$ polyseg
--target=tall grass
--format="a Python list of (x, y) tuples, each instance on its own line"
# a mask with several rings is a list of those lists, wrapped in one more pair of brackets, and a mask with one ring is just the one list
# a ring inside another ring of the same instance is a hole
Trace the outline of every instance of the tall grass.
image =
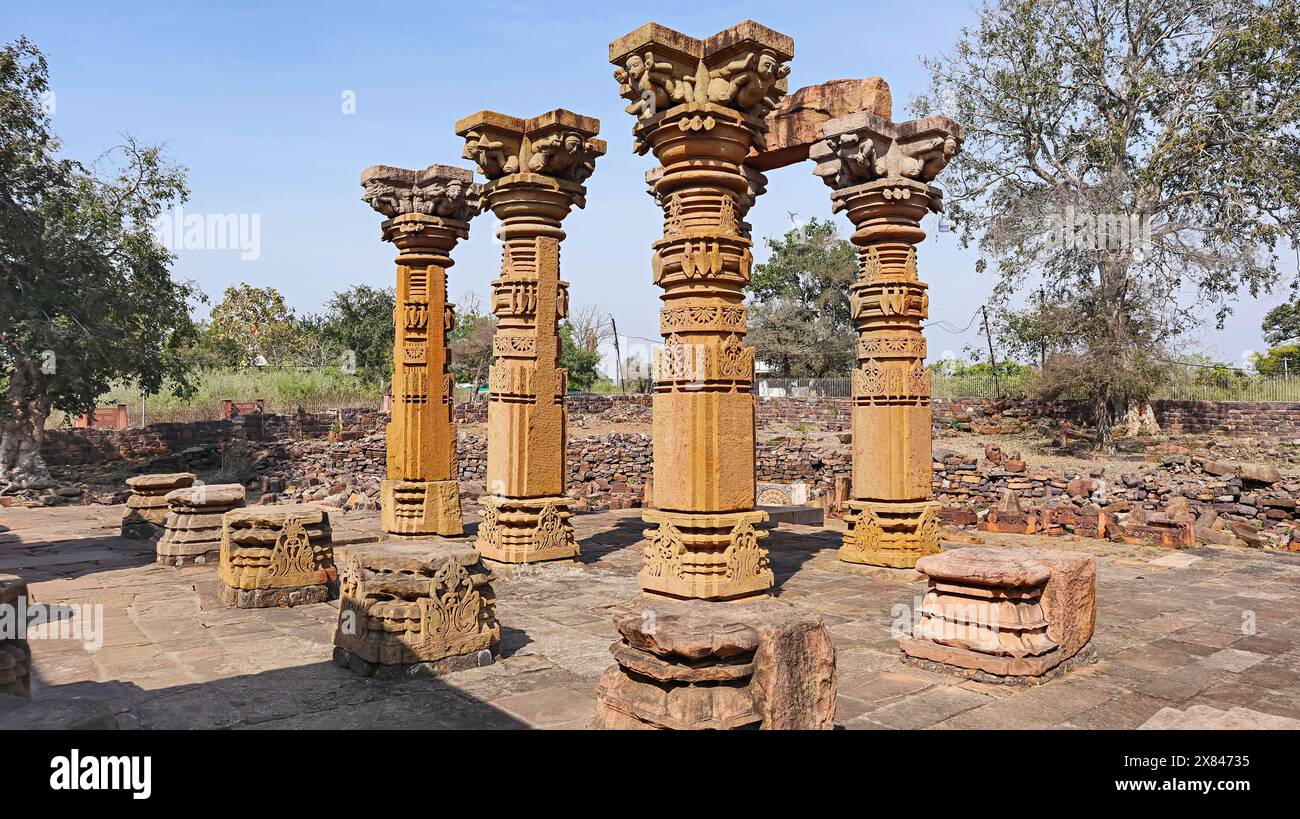
[[(382, 396), (381, 383), (331, 367), (307, 370), (275, 369), (203, 370), (195, 374), (196, 393), (187, 398), (178, 397), (171, 385), (145, 399), (145, 423), (208, 420), (220, 419), (221, 401), (226, 398), (240, 403), (263, 398), (266, 412), (295, 412), (299, 406), (309, 412), (319, 412), (340, 407), (378, 406)], [(125, 383), (116, 385), (98, 399), (97, 406), (127, 404), (131, 426), (140, 426), (141, 396), (137, 385)], [(60, 413), (53, 413), (46, 426), (61, 426), (68, 420)]]

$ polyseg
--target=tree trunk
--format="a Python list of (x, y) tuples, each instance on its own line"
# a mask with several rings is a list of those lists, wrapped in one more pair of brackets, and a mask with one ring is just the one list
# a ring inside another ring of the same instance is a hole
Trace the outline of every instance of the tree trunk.
[(1, 491), (10, 492), (22, 489), (46, 488), (54, 485), (46, 464), (40, 454), (44, 425), (49, 413), (50, 405), (47, 393), (48, 381), (37, 360), (19, 359), (10, 375), (6, 397), (6, 413), (0, 424), (0, 484), (7, 484)]
[(1109, 455), (1115, 452), (1113, 429), (1111, 423), (1111, 406), (1108, 397), (1102, 397), (1095, 401), (1095, 419), (1097, 430), (1097, 448), (1101, 453)]

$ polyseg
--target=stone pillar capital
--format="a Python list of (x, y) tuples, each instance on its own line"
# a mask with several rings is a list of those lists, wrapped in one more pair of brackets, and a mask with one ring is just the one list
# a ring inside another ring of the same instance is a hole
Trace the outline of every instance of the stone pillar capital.
[(748, 19), (706, 39), (698, 39), (650, 22), (609, 45), (609, 57), (621, 96), (630, 101), (625, 110), (637, 117), (634, 150), (641, 154), (664, 141), (651, 138), (654, 131), (673, 126), (686, 133), (712, 130), (720, 122), (752, 132), (745, 154), (752, 145), (762, 149), (767, 128), (765, 118), (780, 102), (788, 89), (789, 60), (794, 56), (793, 39)]
[(607, 152), (606, 142), (596, 138), (600, 125), (599, 120), (562, 109), (557, 109), (526, 119), (484, 110), (456, 122), (456, 134), (465, 139), (463, 157), (472, 161), (489, 181), (484, 190), (497, 202), (517, 196), (521, 189), (549, 190), (561, 193), (574, 205), (585, 207), (585, 181), (594, 171), (596, 160)]
[(814, 171), (831, 189), (834, 211), (847, 210), (856, 227), (879, 210), (917, 224), (928, 211), (942, 211), (942, 193), (930, 184), (951, 159), (959, 153), (964, 135), (963, 126), (947, 117), (939, 115), (897, 124), (867, 111), (830, 120), (822, 126), (823, 139), (810, 147), (809, 156), (816, 164)]

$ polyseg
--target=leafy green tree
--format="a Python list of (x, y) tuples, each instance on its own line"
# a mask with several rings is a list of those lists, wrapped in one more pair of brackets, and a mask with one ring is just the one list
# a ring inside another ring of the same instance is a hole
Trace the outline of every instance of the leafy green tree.
[(1256, 354), (1253, 358), (1253, 363), (1257, 372), (1264, 376), (1300, 375), (1300, 344), (1285, 344), (1272, 347), (1264, 355)]
[(240, 346), (235, 341), (213, 332), (210, 321), (195, 321), (193, 325), (194, 333), (189, 343), (181, 352), (189, 368), (196, 370), (205, 370), (236, 367), (239, 362), (241, 351)]
[(0, 391), (0, 483), (7, 491), (48, 486), (52, 483), (39, 449), (51, 407), (75, 414), (92, 408), (96, 398), (117, 381), (133, 381), (152, 393), (166, 381), (182, 393), (192, 389), (181, 350), (193, 340), (188, 301), (200, 295), (191, 284), (171, 278), (172, 254), (155, 238), (155, 223), (164, 209), (187, 198), (185, 171), (169, 162), (160, 148), (141, 145), (129, 136), (92, 166), (59, 156), (60, 142), (52, 131), (45, 101), (49, 92), (47, 63), (39, 49), (24, 37), (0, 49)]
[(288, 363), (299, 331), (299, 326), (293, 310), (287, 306), (283, 297), (275, 287), (258, 288), (245, 283), (225, 289), (223, 300), (211, 312), (211, 330), (219, 337), (235, 344), (240, 350), (238, 363), (242, 366), (253, 366), (261, 364), (280, 365)]
[[(1100, 448), (1113, 449), (1111, 418), (1123, 414), (1129, 401), (1145, 401), (1157, 380), (1148, 369), (1182, 333), (1202, 327), (1207, 310), (1222, 324), (1238, 291), (1265, 292), (1279, 280), (1279, 247), (1300, 240), (1296, 210), (1300, 197), (1300, 37), (1300, 7), (1295, 0), (1164, 0), (1154, 4), (1123, 0), (1008, 0), (983, 6), (950, 52), (926, 61), (932, 90), (913, 102), (916, 113), (950, 115), (966, 126), (964, 149), (943, 174), (946, 210), (966, 242), (976, 240), (981, 251), (978, 269), (992, 268), (1000, 278), (994, 296), (1004, 303), (1022, 287), (1043, 287), (1047, 299), (1063, 307), (1058, 319), (1064, 342), (1045, 362), (1043, 387), (1086, 397), (1095, 411)], [(1191, 303), (1179, 305), (1182, 293), (1191, 293)]]
[(394, 330), (395, 288), (377, 288), (362, 284), (337, 293), (329, 300), (320, 330), (322, 337), (334, 345), (334, 352), (345, 354), (350, 350), (358, 374), (369, 380), (387, 380), (391, 377)]
[(845, 374), (852, 367), (855, 334), (851, 319), (849, 288), (858, 275), (855, 247), (839, 237), (834, 222), (814, 220), (790, 230), (781, 239), (767, 239), (771, 254), (767, 262), (757, 265), (747, 289), (753, 298), (750, 313), (750, 330), (747, 341), (755, 347), (757, 358), (781, 375), (816, 377)]
[(1300, 339), (1300, 304), (1292, 301), (1278, 306), (1270, 310), (1264, 317), (1261, 327), (1264, 340), (1269, 344), (1275, 346), (1285, 342)]
[(559, 324), (559, 335), (562, 349), (559, 365), (567, 369), (569, 390), (588, 391), (594, 385), (598, 377), (597, 368), (601, 358), (600, 353), (587, 350), (575, 342), (573, 326), (566, 320)]

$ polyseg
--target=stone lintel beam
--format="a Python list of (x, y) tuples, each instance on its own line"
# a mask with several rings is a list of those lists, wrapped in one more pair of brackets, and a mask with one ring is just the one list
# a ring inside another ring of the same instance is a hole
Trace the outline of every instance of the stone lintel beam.
[(801, 88), (787, 96), (779, 107), (767, 115), (767, 146), (764, 151), (752, 151), (745, 165), (760, 171), (767, 171), (795, 164), (808, 159), (810, 146), (823, 139), (822, 127), (829, 120), (864, 111), (889, 121), (892, 115), (892, 100), (889, 87), (882, 78), (873, 76), (861, 79), (840, 79)]

